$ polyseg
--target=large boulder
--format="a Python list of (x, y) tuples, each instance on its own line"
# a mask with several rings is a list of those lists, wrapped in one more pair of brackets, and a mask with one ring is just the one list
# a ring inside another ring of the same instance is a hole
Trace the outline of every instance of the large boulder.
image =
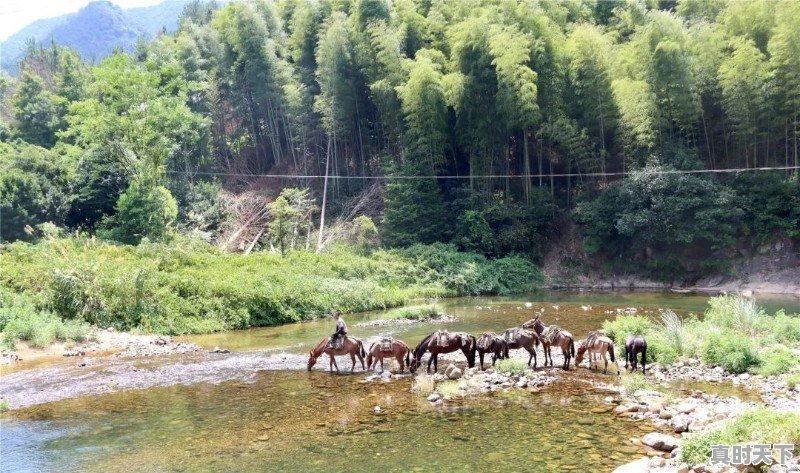
[(445, 370), (444, 374), (448, 379), (452, 379), (453, 380), (461, 378), (463, 374), (461, 370), (453, 364), (449, 364)]
[(613, 473), (648, 473), (650, 469), (649, 463), (650, 461), (648, 457), (643, 457), (638, 460), (622, 465), (613, 470)]
[(651, 432), (642, 438), (642, 443), (656, 450), (666, 452), (670, 452), (678, 447), (679, 443), (679, 439), (667, 435), (655, 432)]

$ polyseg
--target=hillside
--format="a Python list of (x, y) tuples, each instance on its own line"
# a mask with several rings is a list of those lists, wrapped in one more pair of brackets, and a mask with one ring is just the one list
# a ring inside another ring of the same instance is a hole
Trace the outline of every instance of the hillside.
[(17, 62), (28, 40), (32, 38), (39, 42), (47, 44), (54, 40), (59, 45), (71, 47), (77, 51), (88, 61), (97, 60), (109, 54), (117, 45), (128, 51), (132, 50), (138, 38), (142, 36), (154, 36), (165, 26), (169, 32), (174, 30), (181, 12), (189, 0), (170, 0), (154, 6), (128, 9), (124, 10), (118, 6), (107, 1), (92, 2), (78, 12), (49, 19), (38, 20), (25, 27), (0, 44), (2, 55), (0, 66), (15, 75), (17, 71)]

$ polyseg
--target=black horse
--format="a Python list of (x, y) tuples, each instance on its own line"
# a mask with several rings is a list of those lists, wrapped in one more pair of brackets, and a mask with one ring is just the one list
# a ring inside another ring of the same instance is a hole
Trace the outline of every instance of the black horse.
[(628, 369), (629, 361), (632, 366), (632, 371), (636, 371), (637, 367), (637, 355), (641, 353), (642, 372), (644, 375), (646, 368), (646, 359), (647, 343), (642, 335), (629, 335), (626, 340), (625, 345), (626, 369)]
[(434, 372), (438, 371), (438, 355), (444, 353), (450, 353), (460, 349), (467, 358), (468, 365), (471, 369), (475, 364), (475, 356), (477, 343), (475, 337), (464, 332), (449, 332), (445, 330), (439, 330), (426, 337), (413, 350), (413, 357), (409, 368), (411, 373), (415, 373), (417, 368), (421, 365), (422, 359), (426, 351), (432, 353), (428, 361), (427, 372), (430, 373), (431, 362), (434, 366)]
[(506, 351), (507, 353), (506, 343), (504, 338), (493, 332), (485, 332), (477, 341), (477, 350), (479, 357), (481, 371), (484, 369), (484, 357), (486, 353), (492, 353), (492, 366), (494, 366), (497, 359), (503, 359)]

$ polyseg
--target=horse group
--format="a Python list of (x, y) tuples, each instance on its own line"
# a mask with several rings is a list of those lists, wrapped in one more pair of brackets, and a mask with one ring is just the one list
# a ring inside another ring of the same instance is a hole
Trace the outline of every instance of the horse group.
[[(468, 367), (474, 367), (478, 355), (481, 369), (485, 369), (484, 360), (487, 353), (491, 354), (493, 367), (497, 360), (509, 358), (509, 350), (524, 349), (529, 353), (528, 366), (537, 367), (537, 348), (542, 345), (545, 367), (554, 365), (551, 352), (553, 346), (560, 348), (564, 359), (562, 369), (567, 370), (573, 358), (577, 368), (588, 353), (589, 369), (599, 369), (599, 359), (604, 359), (604, 373), (607, 373), (609, 361), (616, 365), (618, 375), (621, 370), (616, 360), (614, 344), (612, 340), (599, 331), (590, 331), (586, 338), (577, 342), (569, 331), (557, 325), (545, 325), (538, 315), (519, 326), (507, 329), (501, 334), (486, 332), (477, 338), (465, 332), (450, 332), (446, 330), (437, 330), (426, 337), (412, 350), (402, 340), (387, 338), (374, 342), (366, 351), (362, 340), (348, 335), (339, 348), (329, 347), (329, 337), (324, 338), (310, 353), (308, 368), (309, 372), (322, 354), (328, 354), (330, 359), (330, 371), (340, 372), (334, 356), (350, 355), (352, 363), (350, 372), (354, 371), (358, 359), (363, 370), (372, 369), (379, 363), (384, 369), (384, 358), (395, 358), (402, 373), (407, 365), (410, 372), (415, 373), (422, 364), (423, 356), (428, 352), (427, 373), (431, 373), (431, 365), (438, 372), (438, 355), (460, 351), (466, 356)], [(637, 355), (641, 354), (642, 372), (646, 370), (646, 342), (641, 335), (629, 336), (625, 343), (626, 370), (632, 364), (633, 371), (637, 369)]]

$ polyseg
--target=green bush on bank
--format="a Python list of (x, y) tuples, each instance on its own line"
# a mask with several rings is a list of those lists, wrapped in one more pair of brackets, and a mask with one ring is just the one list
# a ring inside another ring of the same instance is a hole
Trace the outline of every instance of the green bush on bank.
[(201, 241), (179, 238), (170, 243), (144, 242), (137, 246), (114, 244), (89, 238), (65, 238), (45, 241), (37, 244), (13, 243), (0, 256), (0, 287), (35, 300), (35, 310), (43, 314), (49, 312), (64, 319), (125, 330), (136, 328), (150, 332), (172, 334), (201, 333), (306, 320), (335, 309), (345, 312), (355, 312), (399, 306), (412, 299), (477, 294), (497, 294), (537, 288), (542, 276), (528, 260), (516, 257), (491, 260), (478, 255), (460, 253), (448, 245), (417, 246), (407, 250), (376, 251), (367, 257), (340, 246), (321, 253), (294, 251), (283, 257), (275, 253), (261, 252), (244, 255), (224, 253)]
[(624, 353), (624, 342), (629, 334), (643, 334), (648, 341), (648, 359), (668, 365), (678, 357), (699, 357), (706, 365), (719, 366), (732, 373), (740, 373), (750, 370), (768, 376), (790, 372), (800, 361), (790, 349), (781, 345), (793, 346), (800, 342), (800, 317), (779, 312), (773, 316), (769, 315), (751, 299), (727, 295), (710, 298), (708, 308), (702, 319), (691, 317), (682, 319), (670, 311), (662, 312), (660, 321), (637, 315), (624, 315), (603, 323), (603, 330), (615, 341), (621, 354)]
[(721, 428), (702, 433), (690, 434), (682, 441), (680, 452), (680, 462), (691, 464), (706, 463), (710, 458), (712, 445), (723, 444), (729, 445), (746, 443), (754, 441), (765, 444), (800, 444), (800, 415), (793, 413), (779, 412), (763, 408), (744, 413)]
[(26, 341), (32, 347), (44, 347), (56, 341), (82, 342), (92, 337), (91, 328), (87, 323), (76, 320), (63, 320), (51, 312), (37, 310), (33, 302), (24, 296), (0, 290), (0, 331), (3, 335), (0, 339), (0, 348), (14, 349), (18, 341)]
[(742, 373), (746, 371), (750, 368), (759, 364), (759, 357), (752, 341), (746, 335), (733, 332), (726, 332), (722, 334), (715, 333), (708, 336), (701, 349), (701, 359), (705, 364), (713, 366), (721, 366), (727, 371), (733, 373)]
[(764, 352), (761, 357), (760, 364), (756, 371), (758, 375), (771, 376), (787, 373), (800, 364), (800, 358), (788, 348), (782, 345), (778, 345)]

